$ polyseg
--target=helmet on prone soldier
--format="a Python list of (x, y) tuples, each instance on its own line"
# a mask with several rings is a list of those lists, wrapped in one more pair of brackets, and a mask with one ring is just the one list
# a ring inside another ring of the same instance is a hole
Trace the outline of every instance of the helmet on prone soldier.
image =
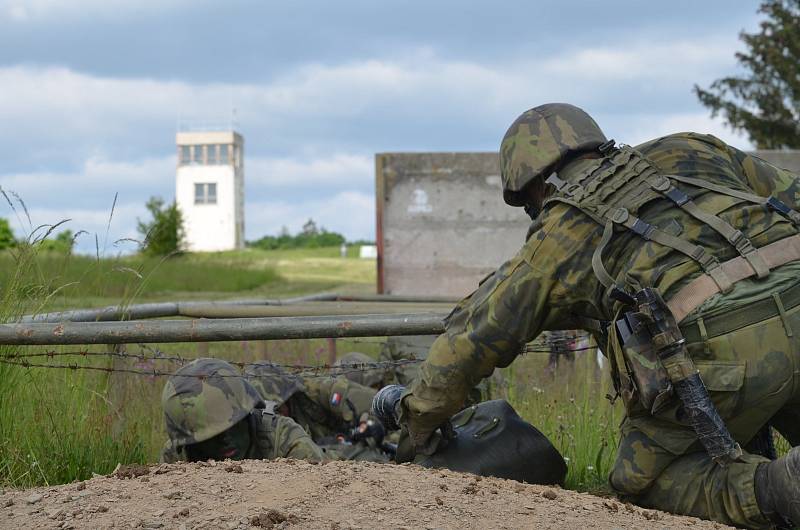
[(248, 417), (253, 410), (264, 407), (264, 401), (253, 386), (229, 363), (220, 359), (200, 358), (182, 367), (167, 381), (162, 393), (162, 406), (164, 411), (167, 433), (174, 446), (181, 447), (207, 441), (232, 428)]

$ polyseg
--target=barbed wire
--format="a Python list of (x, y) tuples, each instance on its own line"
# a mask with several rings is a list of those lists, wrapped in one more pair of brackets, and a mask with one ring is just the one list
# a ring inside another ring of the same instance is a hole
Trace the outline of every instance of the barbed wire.
[[(11, 359), (73, 357), (96, 357), (103, 356), (132, 359), (140, 361), (163, 361), (179, 363), (191, 362), (194, 357), (169, 356), (157, 348), (142, 344), (141, 348), (151, 352), (150, 355), (139, 353), (132, 353), (124, 351), (91, 351), (87, 350), (69, 351), (60, 351), (50, 350), (43, 352), (19, 352), (0, 354), (0, 359)], [(538, 345), (529, 344), (524, 348), (523, 353), (549, 353), (553, 351), (551, 345)], [(596, 349), (595, 345), (589, 345), (584, 347), (572, 348), (557, 348), (556, 353), (565, 353), (585, 351)], [(269, 361), (274, 365), (289, 369), (295, 369), (299, 368), (308, 369), (319, 368), (321, 365), (307, 365), (287, 364), (283, 365)], [(251, 362), (243, 362), (226, 359), (230, 363), (240, 365), (257, 365), (265, 361)], [(376, 361), (376, 364), (391, 361)], [(357, 364), (355, 363), (348, 363), (348, 366)], [(367, 370), (372, 368), (364, 368)]]
[[(275, 363), (250, 363), (235, 361), (226, 361), (242, 369), (248, 366), (263, 366), (267, 364), (288, 370), (288, 374), (304, 378), (318, 378), (336, 376), (362, 372), (382, 368), (395, 367), (421, 363), (422, 359), (409, 359), (403, 360), (337, 366), (326, 365), (312, 366), (283, 365)], [(33, 368), (95, 371), (109, 373), (118, 373), (154, 377), (187, 377), (205, 379), (210, 376), (194, 374), (184, 374), (173, 371), (160, 370), (156, 368), (149, 369), (99, 366), (95, 365), (85, 365), (77, 363), (57, 364), (45, 364), (29, 362), (25, 359), (13, 360), (0, 357), (0, 364), (16, 366), (29, 369)], [(261, 377), (257, 374), (237, 373), (239, 374), (215, 374), (214, 377), (244, 378), (249, 379)], [(184, 359), (187, 363), (195, 359)]]

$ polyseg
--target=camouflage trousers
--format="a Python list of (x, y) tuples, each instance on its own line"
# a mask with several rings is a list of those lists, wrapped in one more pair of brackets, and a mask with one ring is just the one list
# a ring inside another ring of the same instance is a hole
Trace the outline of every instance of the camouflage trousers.
[[(624, 498), (642, 506), (716, 521), (741, 527), (766, 528), (770, 525), (757, 506), (754, 489), (754, 477), (757, 466), (768, 459), (745, 453), (741, 460), (724, 468), (711, 461), (683, 417), (682, 409), (676, 403), (656, 416), (632, 411), (623, 423), (621, 440), (616, 461), (609, 478), (612, 488)], [(779, 315), (708, 340), (691, 344), (690, 351), (715, 404), (734, 438), (744, 447), (768, 421), (794, 446), (800, 443), (800, 305)]]

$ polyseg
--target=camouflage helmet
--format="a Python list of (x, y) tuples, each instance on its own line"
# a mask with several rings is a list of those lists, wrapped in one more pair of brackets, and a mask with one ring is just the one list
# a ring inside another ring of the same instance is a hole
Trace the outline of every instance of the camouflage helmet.
[(285, 402), (296, 393), (305, 391), (304, 385), (299, 377), (289, 373), (279, 366), (267, 361), (259, 361), (259, 362), (248, 365), (244, 371), (245, 376), (256, 389), (264, 400), (276, 402), (279, 405)]
[[(364, 368), (359, 365), (370, 365), (375, 363), (375, 360), (365, 354), (358, 352), (350, 352), (345, 354), (335, 362), (334, 366), (345, 368), (340, 374), (353, 382), (365, 386), (371, 387), (380, 385), (383, 386), (383, 382), (385, 378), (384, 370), (380, 368)], [(345, 369), (349, 366), (353, 367), (353, 369)]]
[(507, 130), (500, 147), (500, 160), (504, 199), (507, 204), (514, 206), (524, 206), (526, 196), (521, 191), (535, 179), (547, 177), (555, 164), (569, 154), (593, 150), (606, 142), (605, 136), (595, 121), (583, 110), (572, 105), (561, 103), (552, 103), (539, 106), (529, 110), (518, 117)]
[(231, 364), (222, 360), (207, 358), (200, 358), (182, 367), (167, 381), (162, 393), (162, 406), (164, 411), (167, 433), (173, 444), (178, 447), (205, 441), (231, 428), (248, 415), (252, 410), (261, 406), (263, 401), (256, 391)]

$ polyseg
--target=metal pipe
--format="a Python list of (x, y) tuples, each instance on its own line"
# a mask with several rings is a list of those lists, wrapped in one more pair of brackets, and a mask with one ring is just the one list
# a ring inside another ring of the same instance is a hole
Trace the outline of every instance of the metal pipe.
[[(379, 313), (399, 311), (406, 312), (426, 311), (429, 309), (440, 310), (445, 308), (427, 304), (447, 304), (454, 305), (459, 299), (450, 297), (381, 295), (341, 295), (333, 293), (320, 293), (304, 296), (280, 299), (248, 299), (224, 301), (195, 301), (134, 304), (126, 306), (110, 306), (102, 308), (78, 309), (24, 316), (18, 321), (23, 323), (40, 322), (54, 323), (63, 322), (97, 322), (131, 320), (183, 316), (209, 318), (222, 318), (240, 316), (290, 316), (367, 313), (371, 312), (366, 305), (361, 309), (345, 312), (337, 310), (327, 311), (323, 310), (315, 311), (308, 309), (295, 311), (267, 311), (259, 312), (255, 309), (243, 310), (237, 313), (234, 309), (226, 309), (231, 306), (294, 306), (305, 303), (320, 302), (330, 303), (334, 302), (371, 303), (414, 304), (418, 305), (413, 307), (409, 305), (391, 310), (387, 307), (379, 310)], [(203, 313), (204, 308), (208, 308), (208, 314)]]
[(437, 335), (443, 332), (445, 313), (368, 315), (223, 319), (167, 320), (111, 322), (85, 322), (0, 324), (0, 345), (51, 345), (194, 342), (294, 339), (347, 337), (375, 337), (409, 335)]
[(336, 301), (369, 302), (386, 302), (409, 303), (419, 303), (423, 304), (432, 303), (438, 303), (454, 305), (462, 299), (461, 297), (435, 296), (409, 295), (373, 294), (361, 294), (357, 295), (338, 295)]
[(235, 305), (222, 303), (189, 302), (178, 304), (178, 314), (185, 317), (198, 318), (233, 318), (266, 317), (354, 315), (416, 313), (430, 313), (449, 312), (453, 306), (449, 304), (419, 304), (384, 302), (325, 302), (303, 303), (276, 306), (250, 305)]
[(258, 305), (271, 306), (288, 305), (305, 302), (326, 301), (334, 301), (338, 299), (338, 294), (321, 293), (305, 296), (282, 299), (258, 299), (206, 302), (170, 302), (135, 304), (124, 306), (110, 306), (98, 308), (69, 310), (32, 315), (24, 315), (18, 322), (44, 322), (53, 323), (69, 321), (74, 322), (97, 322), (131, 320), (180, 316), (180, 306), (187, 304), (216, 304), (239, 305)]

